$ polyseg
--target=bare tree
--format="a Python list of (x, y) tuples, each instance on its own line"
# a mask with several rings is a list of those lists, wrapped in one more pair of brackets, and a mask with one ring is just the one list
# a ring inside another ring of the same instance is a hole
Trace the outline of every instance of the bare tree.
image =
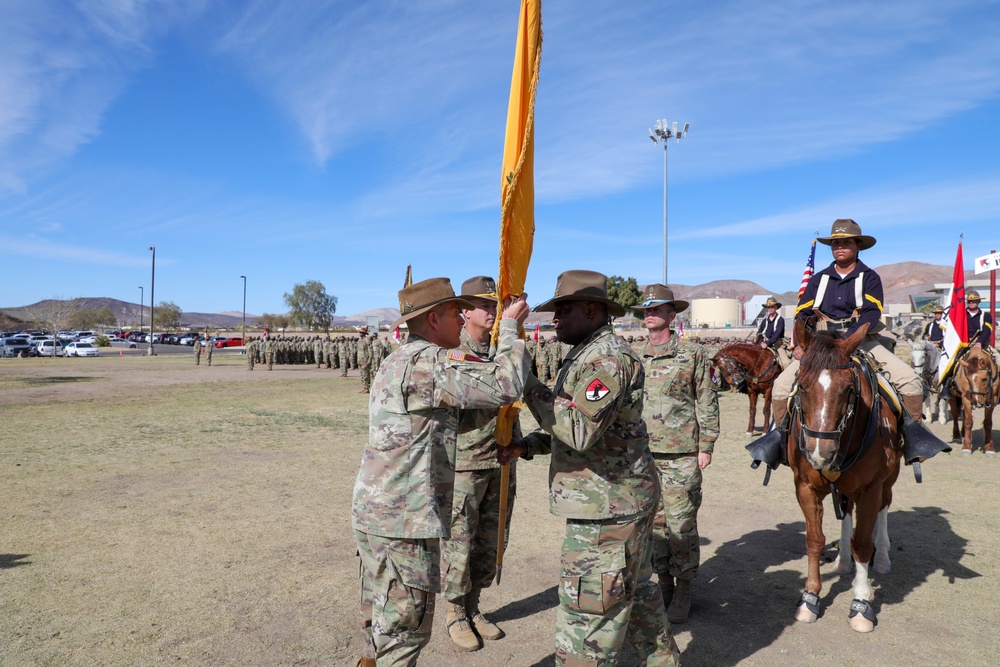
[(79, 297), (71, 299), (51, 299), (42, 301), (23, 310), (24, 319), (34, 323), (40, 327), (49, 329), (54, 342), (59, 331), (68, 327), (76, 313), (81, 310), (82, 301)]

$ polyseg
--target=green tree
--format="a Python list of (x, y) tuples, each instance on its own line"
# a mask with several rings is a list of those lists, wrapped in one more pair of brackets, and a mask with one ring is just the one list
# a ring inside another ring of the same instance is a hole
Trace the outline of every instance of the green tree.
[(156, 307), (153, 316), (155, 319), (153, 326), (158, 329), (162, 330), (177, 329), (180, 325), (180, 319), (182, 312), (179, 306), (172, 302), (166, 301), (161, 301)]
[(80, 330), (89, 330), (104, 326), (110, 326), (115, 324), (117, 319), (112, 310), (107, 307), (96, 309), (81, 309), (74, 312), (70, 318), (69, 323), (70, 327)]
[(607, 278), (607, 290), (609, 298), (619, 304), (628, 311), (634, 306), (640, 303), (642, 296), (637, 283), (634, 277), (630, 277), (626, 279), (620, 276), (614, 275)]
[(284, 297), (285, 304), (289, 309), (289, 319), (291, 324), (304, 327), (311, 331), (318, 329), (324, 330), (328, 333), (332, 318), (336, 310), (337, 298), (326, 293), (325, 285), (318, 281), (310, 280), (302, 284), (296, 284), (291, 294), (285, 292)]

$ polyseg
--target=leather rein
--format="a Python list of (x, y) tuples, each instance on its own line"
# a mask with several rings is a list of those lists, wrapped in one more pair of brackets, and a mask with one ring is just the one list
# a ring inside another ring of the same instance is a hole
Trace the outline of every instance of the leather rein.
[(756, 386), (762, 380), (777, 366), (777, 355), (769, 349), (762, 349), (750, 370), (757, 365), (765, 353), (770, 353), (771, 357), (770, 362), (761, 373), (750, 377), (743, 364), (727, 355), (724, 350), (719, 352), (717, 355), (723, 363), (725, 373), (728, 373), (731, 379), (726, 378), (732, 385), (738, 385), (744, 382), (749, 382)]
[[(794, 437), (797, 448), (807, 461), (804, 439), (806, 435), (813, 438), (830, 439), (836, 441), (837, 457), (829, 471), (840, 474), (853, 466), (870, 448), (875, 438), (876, 429), (880, 419), (881, 402), (876, 374), (870, 365), (852, 356), (852, 363), (834, 365), (828, 370), (851, 370), (852, 383), (848, 390), (850, 394), (847, 410), (841, 417), (836, 430), (830, 431), (813, 430), (807, 426), (801, 409), (801, 390), (795, 390), (791, 409), (798, 414), (798, 428), (794, 428)], [(841, 438), (844, 434), (853, 432), (855, 428), (854, 418), (857, 414), (862, 401), (861, 380), (862, 376), (869, 387), (872, 400), (869, 418), (863, 435), (859, 444), (848, 458), (853, 440), (849, 441), (847, 446), (842, 446)]]

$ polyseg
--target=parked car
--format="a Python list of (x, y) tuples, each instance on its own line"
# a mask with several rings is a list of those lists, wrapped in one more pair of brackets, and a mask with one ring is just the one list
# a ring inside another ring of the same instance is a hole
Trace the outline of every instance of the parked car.
[(146, 340), (147, 334), (141, 332), (135, 331), (128, 334), (127, 339), (128, 341), (137, 342), (143, 342)]
[(47, 339), (36, 344), (35, 347), (38, 356), (48, 356), (53, 357), (62, 355), (63, 346), (62, 342), (58, 340)]
[(75, 342), (80, 342), (93, 344), (96, 343), (97, 336), (92, 335), (88, 336), (83, 336), (75, 338)]
[(99, 356), (99, 349), (93, 345), (94, 344), (74, 341), (67, 344), (63, 349), (62, 356), (66, 357), (75, 356)]
[(28, 356), (31, 354), (32, 344), (25, 338), (19, 337), (0, 338), (0, 356), (7, 357)]
[(243, 345), (243, 339), (240, 337), (230, 337), (228, 338), (224, 338), (215, 342), (214, 345), (216, 348), (239, 347)]

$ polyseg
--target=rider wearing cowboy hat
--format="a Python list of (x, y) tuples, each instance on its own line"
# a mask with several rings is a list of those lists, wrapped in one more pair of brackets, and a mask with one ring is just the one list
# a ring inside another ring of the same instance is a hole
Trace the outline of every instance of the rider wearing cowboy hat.
[(982, 348), (989, 348), (993, 323), (991, 315), (980, 309), (981, 298), (977, 291), (971, 289), (966, 296), (968, 335), (968, 340), (971, 347)]
[(944, 328), (942, 321), (944, 310), (940, 305), (933, 309), (934, 320), (928, 323), (924, 329), (923, 338), (930, 341), (936, 348), (941, 348), (944, 335)]
[[(882, 280), (876, 272), (859, 260), (858, 252), (875, 246), (876, 238), (862, 234), (859, 224), (850, 219), (838, 219), (833, 223), (830, 236), (816, 239), (821, 243), (830, 246), (834, 260), (829, 266), (813, 275), (799, 300), (794, 317), (810, 326), (815, 317), (817, 329), (842, 331), (847, 338), (864, 325), (868, 325), (868, 335), (858, 348), (870, 354), (900, 396), (904, 407), (901, 430), (905, 444), (904, 453), (907, 463), (918, 457), (930, 457), (948, 447), (921, 425), (923, 396), (923, 383), (913, 369), (882, 345), (876, 333), (884, 327), (881, 321), (883, 296)], [(780, 426), (786, 421), (786, 408), (804, 351), (800, 345), (793, 349), (794, 360), (775, 381), (772, 390), (774, 424)], [(783, 448), (785, 430), (776, 428), (747, 447), (755, 459), (776, 466)]]

